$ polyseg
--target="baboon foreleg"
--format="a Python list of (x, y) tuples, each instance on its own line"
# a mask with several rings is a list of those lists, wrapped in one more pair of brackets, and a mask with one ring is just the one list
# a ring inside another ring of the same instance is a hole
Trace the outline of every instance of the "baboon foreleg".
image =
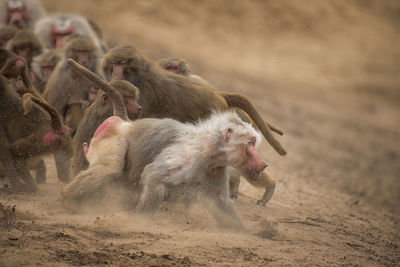
[(147, 212), (152, 213), (156, 211), (160, 203), (165, 199), (166, 193), (166, 189), (164, 183), (162, 182), (163, 178), (162, 172), (163, 173), (167, 171), (159, 165), (157, 169), (157, 165), (156, 161), (155, 163), (147, 165), (144, 170), (141, 176), (140, 183), (141, 181), (141, 195), (138, 203), (135, 209), (140, 212)]
[(229, 198), (228, 185), (227, 177), (216, 179), (207, 179), (207, 183), (206, 188), (202, 190), (203, 195), (207, 204), (208, 209), (211, 214), (216, 220), (219, 226), (225, 228), (240, 229), (244, 229), (242, 222), (233, 205), (233, 201)]
[(46, 167), (43, 159), (32, 159), (28, 161), (28, 165), (32, 171), (33, 170), (35, 173), (35, 179), (36, 183), (41, 184), (47, 183), (46, 182)]
[(64, 182), (68, 182), (70, 179), (70, 167), (72, 154), (72, 150), (70, 146), (70, 145), (67, 146), (54, 152), (54, 156), (56, 167), (58, 177), (60, 181)]
[[(37, 191), (37, 186), (33, 180), (33, 179), (30, 173), (25, 159), (21, 158), (17, 158), (16, 160), (15, 158), (15, 165), (16, 171), (19, 176), (23, 181), (25, 184), (22, 186), (21, 191), (32, 192)], [(19, 185), (13, 184), (17, 187)]]
[(230, 198), (233, 199), (237, 199), (238, 197), (238, 190), (240, 182), (240, 172), (237, 170), (231, 167), (228, 168), (229, 180), (229, 186)]
[[(9, 143), (7, 141), (8, 138), (4, 130), (0, 128), (0, 140), (3, 140), (0, 143), (0, 161), (4, 169), (4, 173), (6, 177), (8, 177), (10, 183), (12, 188), (17, 191), (24, 191), (31, 192), (37, 190), (37, 187), (32, 178), (29, 172), (28, 168), (24, 159), (20, 158), (15, 158), (11, 152)], [(25, 183), (21, 182), (24, 181)]]

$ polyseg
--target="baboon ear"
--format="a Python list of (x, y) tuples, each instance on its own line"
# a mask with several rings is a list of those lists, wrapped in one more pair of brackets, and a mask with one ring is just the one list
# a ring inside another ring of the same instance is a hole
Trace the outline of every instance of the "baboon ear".
[(108, 101), (108, 96), (105, 94), (103, 94), (102, 97), (102, 102), (104, 106)]
[(233, 132), (233, 129), (229, 127), (230, 128), (226, 128), (224, 134), (224, 142), (227, 143), (230, 141), (231, 136)]

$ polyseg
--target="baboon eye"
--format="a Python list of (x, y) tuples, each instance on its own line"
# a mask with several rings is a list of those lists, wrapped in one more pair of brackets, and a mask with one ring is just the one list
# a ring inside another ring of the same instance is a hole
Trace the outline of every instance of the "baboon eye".
[(255, 146), (256, 142), (256, 139), (255, 138), (251, 138), (248, 143), (250, 145)]

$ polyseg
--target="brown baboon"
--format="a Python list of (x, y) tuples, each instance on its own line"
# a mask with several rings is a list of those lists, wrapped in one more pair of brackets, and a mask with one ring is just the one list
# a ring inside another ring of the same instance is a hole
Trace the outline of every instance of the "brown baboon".
[[(74, 177), (80, 171), (87, 168), (88, 163), (83, 153), (82, 146), (85, 143), (90, 144), (90, 139), (92, 138), (95, 131), (107, 118), (113, 115), (113, 107), (107, 94), (100, 91), (95, 102), (85, 110), (83, 117), (73, 138), (73, 147), (74, 155), (72, 159), (73, 171)], [(122, 95), (129, 119), (134, 120), (140, 115), (141, 106), (137, 104), (139, 97), (139, 92), (137, 88), (129, 82), (122, 80), (117, 80), (110, 83), (110, 85), (118, 91)]]
[(41, 54), (33, 58), (31, 66), (32, 70), (35, 75), (34, 86), (39, 92), (43, 92), (50, 76), (53, 71), (54, 71), (55, 67), (62, 57), (62, 51), (58, 49), (49, 50), (45, 51)]
[(12, 40), (8, 43), (7, 48), (10, 51), (24, 58), (29, 68), (30, 68), (33, 57), (34, 57), (42, 53), (44, 46), (42, 42), (37, 35), (32, 32), (28, 30), (19, 30), (16, 34)]
[(44, 42), (47, 48), (51, 49), (56, 48), (62, 48), (67, 42), (67, 37), (74, 35), (81, 36), (85, 36), (91, 39), (98, 48), (104, 50), (101, 52), (105, 52), (102, 42), (99, 37), (100, 32), (96, 32), (97, 29), (94, 30), (91, 25), (91, 23), (94, 24), (94, 22), (89, 23), (88, 20), (83, 17), (78, 15), (66, 14), (57, 14), (53, 15), (44, 17), (36, 23), (34, 32), (39, 35)]
[(70, 61), (73, 67), (79, 71), (83, 71), (85, 76), (99, 83), (99, 87), (109, 93), (114, 107), (114, 116), (110, 117), (100, 125), (96, 131), (86, 154), (89, 164), (89, 168), (79, 173), (63, 190), (62, 194), (65, 205), (70, 208), (74, 208), (100, 194), (113, 182), (118, 182), (124, 170), (128, 175), (128, 180), (134, 185), (139, 185), (140, 197), (136, 206), (136, 210), (142, 212), (152, 212), (156, 211), (160, 202), (164, 200), (167, 193), (173, 192), (176, 187), (186, 186), (184, 192), (188, 196), (185, 200), (191, 201), (198, 195), (203, 196), (208, 205), (209, 211), (216, 219), (218, 224), (225, 227), (243, 228), (241, 221), (229, 198), (227, 166), (232, 166), (239, 170), (245, 176), (253, 179), (257, 178), (268, 165), (258, 154), (256, 148), (261, 141), (260, 134), (249, 124), (241, 120), (238, 115), (233, 112), (217, 112), (213, 114), (207, 120), (198, 121), (196, 125), (189, 123), (182, 123), (172, 119), (143, 119), (132, 122), (128, 119), (127, 112), (122, 102), (122, 98), (116, 90), (98, 77)]
[[(123, 79), (127, 80), (138, 87), (140, 91), (140, 97), (139, 102), (143, 107), (141, 114), (141, 118), (151, 117), (162, 118), (172, 118), (182, 122), (193, 122), (208, 115), (214, 110), (218, 111), (235, 108), (243, 119), (249, 122), (253, 122), (263, 134), (267, 141), (273, 146), (276, 151), (282, 155), (287, 154), (281, 145), (272, 134), (270, 125), (264, 121), (251, 102), (244, 96), (240, 94), (218, 91), (210, 85), (200, 83), (182, 75), (178, 75), (165, 71), (145, 56), (138, 50), (130, 46), (119, 46), (110, 50), (103, 56), (102, 63), (102, 70), (107, 80)], [(275, 185), (274, 180), (263, 173), (258, 179), (260, 184), (265, 185), (266, 190), (263, 197), (257, 204), (265, 205), (272, 195)], [(280, 131), (274, 127), (271, 128), (278, 132)]]
[[(35, 191), (37, 188), (30, 175), (26, 163), (27, 160), (46, 153), (56, 152), (66, 148), (70, 141), (68, 136), (66, 135), (58, 113), (50, 107), (42, 100), (31, 95), (35, 103), (29, 112), (25, 113), (23, 109), (23, 101), (16, 91), (9, 87), (7, 79), (1, 75), (0, 80), (0, 100), (1, 104), (0, 117), (1, 125), (0, 129), (1, 141), (0, 147), (1, 161), (5, 168), (6, 175), (9, 179), (12, 187), (19, 191)], [(63, 179), (65, 175), (68, 175), (68, 166), (63, 166), (62, 175), (58, 178)], [(63, 158), (63, 163), (68, 162), (68, 158)]]
[(33, 29), (35, 22), (46, 14), (42, 4), (39, 0), (0, 0), (0, 24), (7, 25), (12, 25), (18, 28), (23, 29)]
[(184, 59), (180, 58), (162, 58), (157, 61), (160, 67), (170, 72), (186, 76), (194, 80), (196, 80), (205, 84), (209, 84), (206, 80), (199, 76), (194, 74), (192, 74), (191, 69), (188, 63)]
[[(71, 150), (70, 138), (65, 136), (66, 130), (61, 121), (59, 113), (44, 100), (36, 91), (32, 89), (26, 65), (22, 58), (4, 49), (0, 49), (0, 74), (8, 78), (7, 86), (2, 89), (3, 100), (7, 99), (11, 102), (3, 106), (2, 111), (3, 116), (9, 116), (1, 123), (7, 125), (6, 132), (10, 134), (8, 145), (13, 152), (13, 156), (18, 160), (21, 171), (20, 175), (30, 183), (31, 176), (25, 173), (26, 164), (26, 160), (45, 153), (54, 152), (56, 163), (58, 176), (60, 180), (65, 181), (69, 180), (69, 166)], [(35, 166), (36, 178), (39, 182), (45, 182), (45, 170), (44, 163), (36, 160), (29, 166)], [(21, 77), (21, 84), (18, 89), (9, 86), (9, 80), (17, 77)], [(36, 104), (30, 104), (32, 111), (26, 109), (26, 101), (28, 97)], [(11, 173), (10, 181), (16, 182), (18, 188), (18, 182)]]
[(16, 27), (12, 26), (4, 26), (0, 27), (0, 48), (5, 48), (8, 42), (15, 36), (18, 31), (18, 30)]
[(65, 123), (70, 128), (72, 136), (74, 134), (78, 125), (80, 119), (82, 118), (84, 109), (88, 100), (88, 95), (91, 84), (87, 81), (82, 79), (74, 72), (70, 69), (66, 61), (69, 57), (75, 60), (92, 71), (98, 73), (98, 68), (100, 55), (100, 51), (89, 37), (80, 36), (80, 37), (71, 38), (64, 48), (64, 55), (62, 59), (57, 65), (50, 77), (44, 90), (43, 95), (50, 105), (54, 106), (63, 116)]

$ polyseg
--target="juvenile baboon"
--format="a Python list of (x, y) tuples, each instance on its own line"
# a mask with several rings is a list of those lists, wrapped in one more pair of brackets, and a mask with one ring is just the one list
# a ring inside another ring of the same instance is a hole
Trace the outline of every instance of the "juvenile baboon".
[[(87, 168), (88, 163), (83, 153), (82, 146), (85, 143), (90, 144), (90, 139), (92, 138), (95, 131), (107, 118), (113, 115), (113, 107), (107, 94), (100, 90), (100, 91), (95, 102), (85, 110), (83, 117), (79, 124), (76, 134), (74, 135), (73, 142), (74, 155), (72, 159), (73, 173), (74, 177), (80, 171)], [(139, 97), (139, 92), (137, 88), (129, 82), (122, 80), (117, 80), (110, 83), (110, 85), (118, 91), (122, 95), (129, 119), (134, 120), (139, 116), (141, 110), (141, 106), (137, 104)]]
[(69, 40), (64, 48), (64, 53), (63, 57), (54, 70), (49, 79), (44, 90), (43, 95), (50, 105), (54, 106), (63, 116), (67, 126), (71, 129), (72, 136), (75, 132), (79, 122), (83, 115), (83, 111), (86, 105), (83, 105), (84, 101), (88, 101), (88, 95), (91, 84), (87, 81), (82, 79), (74, 72), (70, 69), (67, 63), (67, 59), (71, 58), (75, 60), (92, 71), (98, 73), (99, 60), (100, 56), (100, 51), (89, 37), (82, 36), (72, 38)]
[(57, 14), (53, 15), (44, 17), (37, 22), (35, 26), (35, 33), (39, 35), (44, 42), (47, 48), (51, 49), (56, 48), (62, 48), (66, 43), (68, 37), (72, 35), (83, 36), (90, 38), (99, 49), (103, 49), (101, 40), (98, 36), (99, 33), (95, 32), (88, 21), (83, 17), (78, 15), (66, 14)]
[(195, 80), (196, 80), (205, 84), (209, 84), (206, 80), (201, 77), (197, 75), (193, 74), (189, 65), (184, 59), (180, 58), (162, 58), (157, 61), (157, 62), (161, 68), (162, 68), (172, 73), (183, 75)]
[(57, 63), (61, 60), (62, 56), (62, 51), (58, 49), (54, 49), (52, 50), (47, 50), (35, 57), (33, 59), (31, 66), (32, 70), (35, 75), (34, 86), (39, 92), (43, 92), (50, 76), (54, 70)]
[(15, 35), (18, 31), (18, 30), (16, 27), (12, 26), (1, 26), (0, 29), (0, 48), (5, 48), (7, 44)]
[[(281, 134), (279, 130), (265, 122), (251, 102), (244, 96), (240, 94), (217, 91), (213, 86), (197, 82), (187, 77), (167, 72), (145, 56), (138, 50), (130, 46), (119, 46), (112, 49), (105, 54), (102, 59), (102, 70), (107, 80), (125, 79), (138, 87), (140, 91), (140, 95), (139, 104), (144, 107), (141, 113), (141, 118), (153, 117), (160, 118), (172, 118), (182, 122), (195, 122), (200, 118), (204, 118), (214, 110), (218, 111), (235, 108), (242, 118), (249, 122), (253, 122), (276, 151), (282, 155), (286, 154), (285, 150), (273, 135), (271, 129)], [(258, 183), (263, 185), (266, 189), (263, 197), (257, 204), (265, 205), (272, 195), (275, 187), (275, 181), (264, 172), (254, 184)]]
[(12, 25), (18, 28), (23, 29), (32, 29), (36, 21), (45, 15), (45, 11), (42, 4), (39, 0), (0, 0), (0, 24), (5, 25)]
[[(18, 161), (22, 161), (22, 171), (26, 166), (26, 160), (33, 161), (28, 165), (33, 167), (36, 172), (36, 179), (40, 182), (45, 182), (45, 170), (44, 163), (39, 160), (32, 160), (35, 156), (50, 152), (54, 152), (56, 163), (58, 176), (60, 180), (65, 181), (69, 180), (69, 168), (71, 153), (71, 146), (69, 137), (65, 136), (66, 130), (61, 121), (59, 113), (44, 100), (36, 91), (32, 89), (26, 65), (22, 58), (4, 49), (0, 49), (0, 74), (8, 78), (7, 85), (4, 89), (4, 99), (9, 99), (10, 103), (6, 105), (2, 106), (2, 114), (7, 118), (1, 125), (7, 124), (6, 133), (11, 134), (5, 141), (10, 140), (9, 145)], [(10, 87), (9, 79), (14, 79), (21, 76), (21, 84), (18, 88)], [(32, 111), (26, 108), (26, 101), (31, 94), (37, 104), (30, 104)], [(21, 175), (29, 182), (30, 176), (22, 172)], [(63, 140), (57, 143), (56, 139)], [(9, 179), (14, 183), (14, 178)], [(41, 135), (43, 143), (40, 141)]]
[[(195, 125), (190, 123), (182, 123), (172, 119), (143, 119), (132, 122), (128, 119), (126, 110), (122, 102), (122, 98), (116, 90), (92, 73), (86, 71), (85, 76), (99, 83), (100, 87), (110, 94), (114, 109), (114, 115), (101, 124), (96, 131), (86, 154), (89, 164), (89, 168), (79, 173), (63, 190), (62, 194), (65, 205), (71, 208), (76, 207), (92, 197), (97, 195), (106, 187), (113, 182), (118, 182), (124, 169), (128, 175), (128, 180), (134, 185), (139, 183), (140, 197), (135, 210), (142, 212), (154, 212), (165, 197), (170, 188), (185, 186), (185, 194), (189, 195), (188, 200), (194, 199), (198, 195), (203, 196), (208, 205), (209, 210), (220, 226), (239, 228), (243, 227), (229, 197), (227, 166), (232, 166), (248, 177), (257, 178), (267, 166), (266, 162), (259, 157), (256, 148), (261, 141), (260, 134), (249, 124), (243, 121), (233, 112), (218, 112), (210, 116), (207, 120), (199, 121)], [(85, 71), (76, 64), (70, 61), (73, 67), (81, 71)]]

